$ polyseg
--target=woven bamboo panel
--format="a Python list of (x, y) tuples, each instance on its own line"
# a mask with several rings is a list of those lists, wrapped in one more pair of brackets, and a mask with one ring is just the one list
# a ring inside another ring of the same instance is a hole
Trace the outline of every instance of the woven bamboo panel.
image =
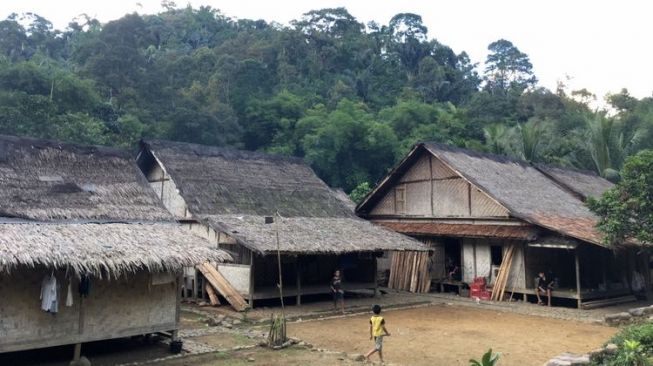
[(475, 243), (475, 239), (463, 239), (462, 246), (462, 274), (463, 282), (470, 283), (472, 282), (475, 276), (474, 257)]
[(431, 215), (430, 190), (430, 181), (406, 183), (406, 214), (410, 215), (429, 216)]
[(430, 165), (429, 155), (425, 154), (414, 163), (402, 177), (399, 181), (403, 182), (419, 180), (426, 180), (430, 179)]
[(393, 188), (385, 195), (383, 199), (379, 201), (375, 207), (371, 211), (371, 215), (387, 215), (395, 213), (395, 193)]
[(491, 247), (488, 241), (481, 239), (476, 239), (476, 277), (489, 277), (491, 270)]
[(469, 216), (468, 195), (468, 183), (461, 179), (455, 178), (456, 179), (438, 180), (433, 182), (433, 213), (435, 217), (446, 217), (455, 216), (453, 217)]
[(441, 179), (457, 177), (458, 176), (455, 172), (444, 165), (441, 161), (434, 157), (431, 159), (432, 169), (432, 174), (434, 179)]
[(486, 195), (486, 194), (475, 188), (472, 188), (471, 193), (471, 212), (473, 217), (508, 217), (508, 212), (505, 208), (498, 204)]

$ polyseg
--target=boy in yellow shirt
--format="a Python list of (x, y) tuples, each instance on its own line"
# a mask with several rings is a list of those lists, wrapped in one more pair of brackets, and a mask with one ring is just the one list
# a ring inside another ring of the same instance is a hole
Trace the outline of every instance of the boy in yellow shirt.
[(385, 326), (385, 322), (384, 317), (380, 316), (381, 310), (381, 305), (375, 305), (371, 308), (374, 314), (370, 319), (370, 340), (374, 339), (375, 343), (374, 348), (369, 351), (365, 356), (366, 360), (369, 361), (369, 358), (373, 353), (378, 352), (381, 361), (383, 364), (383, 356), (382, 352), (383, 344), (383, 336), (390, 336), (390, 334), (387, 330)]

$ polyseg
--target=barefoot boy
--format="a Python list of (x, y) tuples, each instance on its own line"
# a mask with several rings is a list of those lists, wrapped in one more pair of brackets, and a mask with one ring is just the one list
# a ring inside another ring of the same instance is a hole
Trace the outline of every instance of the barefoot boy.
[(380, 316), (381, 310), (381, 306), (375, 304), (372, 309), (374, 315), (370, 319), (370, 340), (374, 339), (375, 343), (374, 348), (369, 351), (365, 356), (366, 360), (369, 361), (369, 358), (373, 353), (378, 352), (380, 360), (383, 364), (383, 356), (382, 352), (383, 342), (383, 336), (390, 336), (390, 334), (387, 330), (385, 326), (385, 322), (384, 317)]

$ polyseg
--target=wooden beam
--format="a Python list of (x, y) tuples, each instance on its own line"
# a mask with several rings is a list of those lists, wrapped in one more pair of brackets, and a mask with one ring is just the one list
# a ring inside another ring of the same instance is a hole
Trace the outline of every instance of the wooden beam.
[(374, 277), (374, 297), (377, 297), (378, 295), (378, 257), (375, 256), (374, 259), (373, 263)]
[(429, 186), (430, 192), (430, 200), (431, 216), (434, 216), (434, 211), (435, 213), (434, 206), (434, 191), (433, 187), (434, 181), (433, 175), (432, 160), (432, 156), (433, 155), (429, 154), (429, 161), (430, 181), (430, 188)]
[(577, 297), (578, 295), (577, 304), (578, 308), (580, 309), (582, 304), (581, 293), (580, 271), (578, 248), (576, 248), (574, 252), (575, 252), (575, 265), (576, 281)]
[(255, 283), (254, 284), (255, 275), (254, 277), (255, 271), (254, 252), (250, 250), (250, 263), (249, 284), (249, 296), (248, 303), (251, 309), (254, 309), (254, 299)]
[(298, 256), (295, 262), (296, 278), (297, 295), (296, 304), (297, 305), (301, 305), (301, 268), (300, 259)]

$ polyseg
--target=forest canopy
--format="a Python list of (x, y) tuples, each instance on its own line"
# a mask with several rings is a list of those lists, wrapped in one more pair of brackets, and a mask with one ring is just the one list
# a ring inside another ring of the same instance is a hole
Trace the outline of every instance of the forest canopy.
[(131, 147), (141, 136), (273, 152), (303, 157), (329, 185), (361, 195), (418, 141), (435, 141), (529, 160), (592, 170), (615, 181), (625, 158), (653, 145), (653, 98), (634, 99), (625, 89), (608, 97), (604, 111), (589, 106), (597, 98), (588, 90), (567, 92), (564, 84), (552, 91), (540, 86), (528, 56), (508, 40), (500, 39), (488, 45), (489, 55), (482, 65), (434, 39), (418, 14), (398, 13), (387, 24), (361, 23), (343, 8), (313, 10), (286, 26), (261, 20), (232, 19), (216, 9), (168, 6), (162, 13), (147, 15), (130, 14), (105, 24), (88, 17), (72, 22), (64, 31), (55, 30), (48, 20), (36, 14), (14, 14), (0, 22), (0, 131), (4, 134), (49, 138), (86, 143)]

